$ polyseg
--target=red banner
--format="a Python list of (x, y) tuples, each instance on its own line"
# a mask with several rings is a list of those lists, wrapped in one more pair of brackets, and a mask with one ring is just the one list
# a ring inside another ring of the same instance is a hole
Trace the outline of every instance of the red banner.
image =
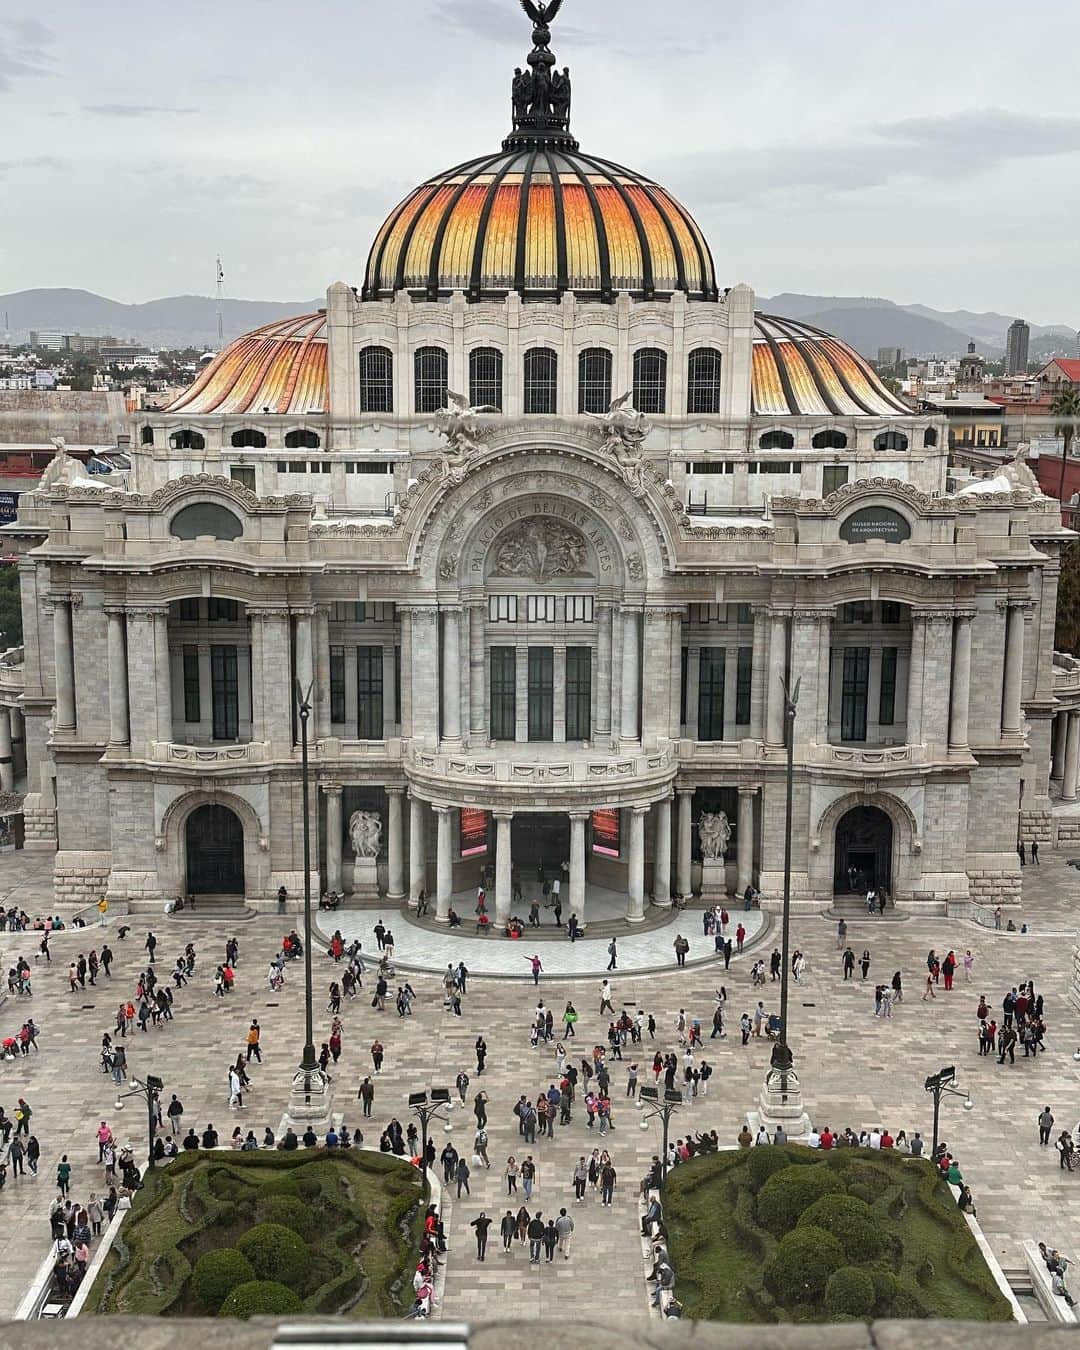
[(488, 851), (488, 822), (489, 814), (486, 810), (463, 808), (460, 811), (460, 856), (464, 858), (482, 855)]
[(594, 852), (616, 858), (620, 855), (620, 811), (616, 809), (593, 810), (591, 819), (592, 831), (592, 847)]

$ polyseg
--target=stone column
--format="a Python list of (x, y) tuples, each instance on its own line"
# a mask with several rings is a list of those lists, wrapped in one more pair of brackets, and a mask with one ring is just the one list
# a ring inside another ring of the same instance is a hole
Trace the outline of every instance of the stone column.
[(496, 829), (495, 915), (494, 921), (497, 932), (502, 932), (510, 916), (512, 893), (511, 875), (512, 870), (511, 842), (513, 813), (495, 813)]
[(342, 851), (343, 833), (342, 810), (342, 786), (338, 784), (329, 784), (324, 790), (326, 805), (326, 863), (327, 887), (329, 891), (340, 893), (342, 889)]
[(682, 732), (681, 719), (682, 641), (683, 612), (679, 610), (669, 611), (670, 627), (669, 639), (670, 661), (669, 688), (669, 734), (672, 739), (680, 739)]
[(478, 745), (487, 744), (488, 737), (485, 644), (485, 609), (483, 603), (469, 605), (470, 675), (470, 740)]
[(768, 698), (770, 625), (768, 610), (763, 606), (755, 605), (753, 609), (754, 619), (751, 694), (751, 720), (750, 735), (754, 740), (764, 739), (767, 702)]
[(12, 749), (11, 726), (11, 710), (5, 706), (0, 706), (0, 790), (7, 792), (13, 792), (15, 784), (15, 775)]
[(445, 806), (436, 806), (437, 828), (436, 905), (436, 919), (440, 922), (448, 922), (452, 891), (452, 808)]
[(1059, 783), (1063, 781), (1068, 723), (1068, 713), (1062, 712), (1055, 715), (1053, 726), (1053, 757), (1051, 775), (1051, 780)]
[(639, 644), (639, 630), (640, 616), (637, 610), (624, 609), (622, 614), (621, 699), (620, 738), (623, 742), (636, 742), (639, 737), (639, 667), (640, 663)]
[(442, 740), (460, 743), (461, 737), (460, 636), (459, 624), (460, 612), (455, 609), (443, 609), (442, 614)]
[(699, 739), (700, 681), (701, 647), (696, 645), (690, 645), (687, 649), (688, 655), (687, 666), (686, 719), (686, 731), (688, 739), (695, 741)]
[(56, 704), (56, 715), (55, 728), (57, 732), (74, 732), (76, 725), (75, 686), (71, 618), (71, 601), (66, 598), (55, 600), (53, 604), (53, 626)]
[(400, 730), (403, 738), (410, 738), (413, 734), (412, 710), (413, 704), (412, 665), (412, 611), (399, 608), (401, 631), (401, 689)]
[(1021, 724), (1021, 704), (1024, 642), (1024, 606), (1017, 604), (1007, 606), (1006, 639), (1001, 732), (1003, 736), (1019, 736)]
[(1061, 800), (1068, 802), (1075, 801), (1077, 797), (1078, 771), (1080, 767), (1080, 712), (1072, 711), (1068, 713), (1068, 722), (1063, 780)]
[(154, 615), (155, 672), (158, 719), (157, 740), (170, 743), (173, 739), (173, 718), (171, 676), (171, 663), (168, 639), (168, 612), (162, 609)]
[(645, 806), (630, 807), (630, 830), (628, 884), (626, 919), (628, 923), (641, 923), (644, 918), (644, 827), (645, 816), (649, 808)]
[(678, 895), (684, 899), (689, 899), (692, 893), (692, 811), (694, 790), (681, 788), (677, 792), (678, 813), (677, 828), (677, 847), (676, 890)]
[[(317, 692), (314, 687), (314, 673), (312, 617), (308, 611), (296, 614), (295, 625), (295, 677), (301, 691), (306, 695), (310, 689), (310, 701), (314, 712), (317, 702)], [(299, 744), (299, 718), (296, 718), (296, 737)]]
[(127, 745), (130, 740), (130, 730), (127, 671), (127, 659), (125, 647), (125, 620), (122, 610), (107, 610), (107, 641), (109, 676), (110, 737), (111, 745)]
[(654, 903), (661, 907), (671, 907), (671, 799), (669, 795), (656, 803), (656, 822), (654, 882), (653, 889)]
[(611, 704), (612, 682), (612, 606), (606, 602), (598, 606), (597, 692), (597, 712), (595, 734), (597, 739), (609, 737), (612, 730), (612, 708)]
[(410, 669), (412, 684), (412, 737), (433, 749), (438, 742), (438, 663), (436, 658), (438, 635), (438, 610), (432, 607), (410, 609), (411, 621), (410, 627), (411, 635)]
[(412, 909), (417, 907), (420, 891), (426, 888), (426, 861), (424, 815), (425, 802), (410, 793), (409, 858), (409, 904)]
[(404, 788), (389, 786), (386, 790), (388, 799), (388, 886), (386, 898), (388, 902), (399, 903), (405, 898), (405, 879), (403, 821), (403, 806)]
[(394, 737), (398, 720), (398, 710), (395, 704), (396, 681), (395, 676), (395, 648), (391, 641), (382, 645), (383, 709), (383, 723), (382, 734), (385, 741)]
[(314, 656), (315, 678), (314, 735), (316, 740), (327, 739), (331, 734), (332, 729), (331, 720), (330, 657), (329, 612), (326, 606), (319, 606), (315, 612), (315, 652)]
[(952, 680), (950, 711), (949, 744), (950, 749), (966, 752), (968, 745), (969, 704), (970, 698), (972, 614), (958, 614), (954, 621), (953, 644)]
[(926, 650), (926, 638), (927, 618), (922, 614), (913, 611), (906, 721), (906, 744), (919, 746), (923, 741), (923, 687)]
[(754, 832), (755, 818), (755, 801), (758, 789), (740, 786), (738, 790), (738, 825), (736, 895), (741, 897), (747, 886), (752, 884), (753, 875)]
[(579, 922), (585, 923), (586, 851), (586, 828), (590, 817), (588, 813), (570, 812), (571, 833), (570, 850), (569, 909), (571, 914), (576, 914)]
[(771, 613), (769, 623), (769, 651), (766, 678), (766, 744), (781, 747), (784, 743), (784, 700), (782, 682), (786, 667), (786, 620), (783, 615)]

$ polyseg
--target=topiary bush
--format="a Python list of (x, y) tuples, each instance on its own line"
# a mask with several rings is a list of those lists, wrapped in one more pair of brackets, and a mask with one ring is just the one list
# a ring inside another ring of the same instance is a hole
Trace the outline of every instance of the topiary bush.
[(259, 1217), (262, 1221), (279, 1225), (292, 1230), (306, 1237), (312, 1233), (318, 1221), (315, 1211), (296, 1195), (268, 1197), (259, 1207)]
[(849, 1260), (862, 1262), (873, 1259), (880, 1253), (884, 1244), (881, 1234), (875, 1224), (873, 1212), (867, 1204), (853, 1196), (842, 1194), (829, 1194), (816, 1201), (803, 1212), (798, 1221), (798, 1227), (813, 1225), (824, 1229), (837, 1238)]
[(276, 1223), (263, 1222), (250, 1229), (237, 1243), (239, 1250), (247, 1257), (260, 1281), (279, 1281), (293, 1289), (302, 1286), (311, 1269), (311, 1254), (304, 1240), (292, 1229)]
[(783, 1235), (795, 1226), (802, 1213), (816, 1201), (828, 1194), (842, 1192), (844, 1187), (825, 1164), (791, 1165), (773, 1173), (758, 1194), (756, 1206), (759, 1223), (776, 1236)]
[(245, 1255), (235, 1248), (227, 1247), (204, 1253), (197, 1261), (192, 1274), (192, 1289), (199, 1301), (209, 1312), (216, 1313), (227, 1295), (237, 1286), (255, 1280), (255, 1273), (251, 1263)]
[(847, 1316), (858, 1318), (868, 1317), (873, 1309), (875, 1301), (875, 1289), (873, 1280), (868, 1272), (853, 1266), (844, 1266), (832, 1273), (827, 1281), (824, 1300), (827, 1311), (834, 1317)]
[(786, 1234), (779, 1242), (776, 1254), (768, 1269), (768, 1281), (781, 1303), (788, 1307), (819, 1301), (832, 1274), (846, 1264), (842, 1248), (836, 1238), (824, 1230), (808, 1225)]
[(222, 1305), (218, 1315), (224, 1317), (249, 1318), (253, 1316), (277, 1316), (298, 1312), (303, 1307), (300, 1298), (290, 1289), (280, 1282), (267, 1280), (252, 1280), (238, 1286), (230, 1293)]
[(758, 1191), (773, 1174), (791, 1165), (785, 1151), (774, 1146), (752, 1147), (746, 1158), (746, 1170), (754, 1190)]

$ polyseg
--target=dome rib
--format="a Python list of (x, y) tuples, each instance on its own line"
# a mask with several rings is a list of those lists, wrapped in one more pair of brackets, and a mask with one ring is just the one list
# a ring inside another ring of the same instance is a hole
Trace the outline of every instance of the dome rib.
[[(529, 154), (521, 186), (519, 190), (518, 211), (516, 226), (515, 278), (514, 285), (519, 294), (524, 295), (527, 260), (528, 226), (529, 202), (535, 165), (540, 147), (534, 146)], [(483, 285), (481, 280), (481, 294), (483, 294)]]
[(556, 224), (556, 260), (557, 268), (556, 279), (557, 293), (561, 297), (569, 287), (565, 214), (565, 202), (561, 177), (558, 173), (550, 148), (545, 145), (544, 152), (553, 186)]
[[(822, 409), (799, 397), (799, 382), (808, 396), (807, 375), (823, 405), (834, 416), (878, 417), (911, 416), (911, 409), (889, 391), (865, 358), (840, 339), (810, 324), (759, 313), (755, 317), (752, 399), (752, 411), (755, 416), (822, 415)], [(758, 349), (766, 348), (770, 358), (758, 360)], [(776, 406), (779, 391), (786, 408)]]
[(519, 157), (507, 157), (495, 177), (491, 189), (486, 195), (482, 208), (473, 250), (473, 259), (470, 273), (469, 292), (470, 299), (480, 299), (488, 223), (507, 175)]
[[(428, 299), (434, 300), (438, 298), (440, 287), (440, 276), (443, 245), (448, 228), (458, 206), (467, 191), (481, 174), (499, 160), (500, 155), (493, 155), (484, 160), (474, 162), (478, 165), (472, 173), (462, 175), (462, 180), (442, 214), (431, 250), (427, 289)], [(485, 204), (493, 198), (490, 188), (485, 197)]]

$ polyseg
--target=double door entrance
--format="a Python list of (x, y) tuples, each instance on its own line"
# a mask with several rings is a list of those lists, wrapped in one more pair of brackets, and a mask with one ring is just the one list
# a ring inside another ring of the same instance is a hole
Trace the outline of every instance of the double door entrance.
[(564, 813), (523, 813), (515, 815), (511, 827), (511, 855), (513, 866), (522, 876), (537, 875), (541, 866), (549, 879), (559, 875), (559, 870), (570, 859), (570, 818)]

